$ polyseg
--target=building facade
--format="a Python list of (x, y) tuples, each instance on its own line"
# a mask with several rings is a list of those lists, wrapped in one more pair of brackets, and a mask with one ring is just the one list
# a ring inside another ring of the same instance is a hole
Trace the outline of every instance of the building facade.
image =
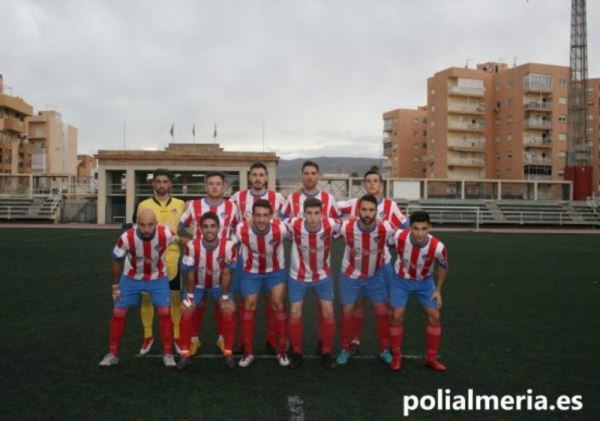
[(27, 119), (29, 140), (32, 150), (32, 166), (31, 171), (35, 174), (48, 174), (77, 175), (77, 168), (78, 164), (77, 155), (78, 132), (76, 128), (63, 122), (61, 114), (53, 110), (39, 112), (38, 114)]
[(423, 151), (426, 146), (427, 132), (427, 110), (424, 106), (417, 109), (398, 109), (384, 113), (383, 146), (383, 154), (387, 158), (383, 165), (382, 172), (385, 177), (392, 176), (410, 178), (424, 178)]
[(0, 75), (0, 174), (25, 174), (31, 172), (32, 156), (32, 151), (27, 139), (27, 129), (26, 118), (32, 114), (34, 108), (21, 98), (6, 94), (2, 75)]
[(99, 224), (131, 221), (137, 203), (153, 194), (151, 182), (153, 171), (158, 168), (166, 168), (173, 172), (172, 195), (185, 200), (195, 199), (205, 194), (205, 177), (208, 172), (217, 171), (225, 174), (228, 187), (226, 191), (227, 197), (234, 191), (247, 188), (247, 174), (251, 164), (258, 161), (264, 163), (268, 169), (268, 185), (274, 189), (276, 185), (276, 167), (279, 159), (274, 152), (246, 152), (226, 151), (217, 144), (199, 143), (170, 143), (165, 150), (152, 151), (132, 150), (99, 150), (96, 156), (98, 163), (98, 195), (97, 220)]
[[(452, 67), (434, 74), (427, 82), (427, 109), (426, 145), (423, 149), (423, 177), (450, 179), (488, 179), (563, 180), (567, 148), (567, 112), (569, 67), (530, 63), (510, 68), (504, 63), (491, 62), (478, 65), (476, 69)], [(384, 148), (397, 150), (402, 156), (388, 156), (391, 177), (411, 177), (413, 170), (408, 161), (412, 159), (410, 130), (403, 130), (404, 136), (389, 140), (390, 119), (395, 111), (384, 113)], [(594, 185), (598, 188), (600, 167), (598, 121), (598, 95), (599, 79), (590, 79), (590, 128), (588, 132), (593, 151)], [(394, 166), (393, 158), (404, 163), (405, 168)]]

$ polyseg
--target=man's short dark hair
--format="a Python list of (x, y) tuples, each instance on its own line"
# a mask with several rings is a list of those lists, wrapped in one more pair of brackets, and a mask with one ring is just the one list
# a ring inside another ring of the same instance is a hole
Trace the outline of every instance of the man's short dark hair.
[(304, 211), (305, 211), (309, 208), (317, 208), (322, 209), (322, 201), (317, 198), (313, 197), (309, 197), (304, 201), (303, 206)]
[(220, 177), (223, 182), (225, 182), (225, 176), (222, 172), (218, 172), (214, 171), (212, 172), (208, 172), (205, 177), (205, 181), (208, 181), (209, 178), (216, 177)]
[(165, 176), (170, 180), (168, 181), (172, 181), (172, 173), (170, 170), (162, 168), (160, 168), (153, 171), (153, 180), (157, 178), (159, 176)]
[(370, 170), (369, 170), (364, 174), (363, 181), (367, 181), (366, 180), (369, 175), (377, 175), (379, 178), (380, 182), (384, 181), (381, 175), (378, 171), (372, 169)]
[(218, 215), (215, 213), (210, 211), (205, 213), (201, 216), (200, 225), (201, 226), (202, 226), (205, 220), (212, 220), (216, 222), (217, 227), (220, 226), (220, 221)]
[(260, 199), (260, 200), (254, 202), (253, 206), (252, 207), (252, 213), (254, 213), (256, 208), (260, 207), (261, 208), (265, 208), (269, 210), (269, 213), (272, 213), (273, 211), (271, 204), (268, 200), (264, 199)]
[(410, 225), (412, 226), (414, 223), (419, 222), (425, 222), (430, 225), (430, 218), (429, 214), (425, 211), (416, 211), (410, 214)]
[(365, 194), (360, 198), (360, 202), (361, 202), (365, 201), (373, 203), (377, 208), (378, 203), (377, 199), (374, 195), (370, 194)]
[(309, 160), (308, 160), (304, 162), (302, 166), (302, 172), (304, 172), (304, 169), (309, 166), (315, 167), (318, 173), (320, 170), (319, 166), (316, 162)]
[(255, 169), (263, 169), (268, 175), (268, 170), (265, 164), (261, 162), (254, 162), (250, 167), (250, 172)]

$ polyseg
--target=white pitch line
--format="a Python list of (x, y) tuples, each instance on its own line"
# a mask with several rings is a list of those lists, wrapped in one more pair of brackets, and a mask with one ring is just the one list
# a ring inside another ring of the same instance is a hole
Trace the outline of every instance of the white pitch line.
[[(223, 358), (223, 354), (198, 354), (191, 358), (198, 359), (219, 359)], [(350, 357), (352, 358), (350, 359), (368, 360), (378, 359), (379, 357), (376, 355), (358, 355)], [(145, 354), (147, 355), (134, 354), (134, 357), (141, 358), (161, 358), (164, 356), (161, 354)], [(275, 355), (263, 354), (255, 354), (255, 359), (274, 359), (277, 357)], [(412, 354), (407, 355), (402, 355), (403, 359), (423, 359), (424, 355)], [(312, 355), (304, 355), (302, 359), (320, 359), (320, 356)]]
[(288, 396), (287, 401), (288, 407), (291, 413), (290, 420), (295, 421), (304, 421), (305, 417), (303, 407), (304, 402), (299, 396), (293, 395), (295, 396)]

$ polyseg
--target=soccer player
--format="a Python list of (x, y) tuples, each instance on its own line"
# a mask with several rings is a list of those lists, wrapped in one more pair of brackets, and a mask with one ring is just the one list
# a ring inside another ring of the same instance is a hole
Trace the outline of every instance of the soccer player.
[(224, 339), (224, 353), (226, 366), (231, 368), (235, 367), (232, 351), (233, 340), (235, 331), (235, 321), (234, 316), (235, 306), (229, 294), (229, 290), (231, 277), (228, 265), (232, 265), (235, 257), (234, 243), (224, 238), (219, 238), (220, 222), (218, 216), (212, 212), (207, 212), (201, 217), (200, 226), (203, 236), (188, 242), (182, 264), (187, 269), (187, 294), (183, 302), (182, 337), (181, 343), (182, 353), (178, 368), (182, 369), (190, 364), (190, 358), (189, 347), (192, 335), (198, 335), (199, 331), (193, 332), (193, 313), (205, 306), (206, 298), (211, 295), (218, 304), (219, 311), (215, 315), (219, 333), (222, 332)]
[[(165, 169), (156, 169), (153, 174), (152, 184), (154, 192), (152, 197), (141, 202), (137, 208), (137, 215), (143, 209), (151, 209), (155, 214), (158, 222), (168, 226), (173, 232), (177, 232), (179, 220), (185, 209), (185, 202), (170, 195), (172, 184), (172, 173)], [(167, 275), (169, 279), (171, 314), (174, 330), (175, 347), (178, 347), (180, 334), (179, 330), (181, 317), (181, 300), (180, 291), (181, 287), (179, 269), (180, 249), (178, 244), (171, 244), (168, 248), (166, 253)], [(149, 294), (143, 292), (140, 312), (144, 333), (144, 338), (139, 353), (141, 355), (145, 355), (150, 351), (154, 341), (152, 328), (154, 315), (154, 309)]]
[[(323, 216), (336, 219), (342, 217), (337, 206), (334, 196), (327, 192), (320, 190), (318, 185), (319, 179), (319, 166), (316, 162), (308, 160), (303, 163), (301, 171), (301, 175), (302, 187), (300, 191), (293, 192), (288, 198), (283, 207), (281, 213), (283, 219), (302, 216), (303, 202), (308, 198), (313, 197), (319, 199), (322, 203), (322, 212)], [(317, 354), (320, 355), (322, 346), (322, 328), (323, 324), (322, 313), (318, 303), (317, 308), (317, 328), (319, 341), (317, 347)]]
[[(403, 322), (408, 296), (413, 292), (427, 315), (427, 326), (426, 330), (427, 346), (425, 361), (426, 365), (436, 371), (445, 371), (446, 367), (438, 360), (438, 354), (441, 338), (440, 310), (442, 306), (442, 288), (448, 272), (448, 261), (446, 249), (443, 243), (429, 233), (431, 227), (429, 215), (422, 211), (416, 211), (410, 215), (410, 228), (394, 233), (393, 242), (399, 254), (395, 264), (395, 275), (391, 285), (391, 304), (393, 317), (390, 329), (390, 337), (393, 359), (390, 365), (390, 370), (397, 371), (401, 370), (402, 356), (401, 349), (404, 331)], [(436, 285), (434, 285), (433, 278), (434, 266), (437, 261), (437, 268)]]
[[(383, 181), (380, 173), (374, 170), (369, 170), (364, 175), (363, 184), (366, 194), (370, 194), (376, 197), (378, 202), (377, 207), (377, 211), (379, 218), (390, 223), (394, 229), (408, 228), (408, 220), (393, 200), (383, 197), (382, 192), (382, 187)], [(355, 309), (352, 316), (352, 325), (351, 354), (359, 354), (360, 338), (364, 317), (364, 312), (365, 300), (363, 296), (356, 302)], [(342, 214), (358, 218), (360, 201), (356, 198), (346, 201), (338, 202), (338, 206)], [(389, 296), (389, 286), (394, 273), (389, 249), (386, 246), (385, 257), (384, 275)]]
[[(186, 209), (180, 220), (180, 228), (185, 229), (192, 227), (194, 233), (194, 237), (201, 237), (202, 233), (199, 223), (202, 216), (208, 211), (215, 213), (219, 218), (221, 231), (218, 236), (226, 239), (230, 239), (239, 219), (236, 207), (232, 201), (224, 198), (225, 180), (224, 174), (219, 172), (210, 172), (205, 176), (206, 190), (206, 197), (189, 201)], [(197, 332), (201, 324), (204, 313), (204, 307), (202, 307), (195, 313), (193, 331)], [(219, 334), (216, 344), (219, 349), (224, 353), (224, 339), (221, 331)], [(199, 346), (198, 337), (192, 337), (191, 354), (193, 355)], [(217, 308), (215, 308), (215, 318), (219, 317)]]
[(340, 224), (335, 219), (322, 217), (322, 202), (312, 196), (304, 201), (303, 218), (294, 218), (288, 223), (289, 232), (288, 236), (292, 241), (290, 271), (288, 282), (289, 297), (291, 305), (289, 323), (289, 334), (293, 352), (291, 357), (290, 368), (295, 369), (301, 366), (303, 361), (302, 344), (303, 329), (302, 324), (302, 315), (303, 299), (306, 291), (312, 289), (318, 297), (322, 314), (322, 342), (321, 361), (324, 366), (331, 369), (337, 366), (331, 354), (335, 330), (335, 325), (333, 305), (333, 283), (330, 260), (332, 243), (335, 236), (339, 235)]
[(340, 289), (342, 308), (342, 325), (341, 334), (342, 350), (336, 360), (337, 364), (346, 364), (350, 356), (350, 342), (352, 330), (352, 316), (355, 304), (360, 296), (365, 295), (374, 306), (376, 317), (376, 327), (380, 348), (380, 358), (388, 365), (392, 359), (389, 349), (389, 311), (384, 278), (385, 250), (387, 240), (393, 235), (395, 229), (387, 222), (377, 218), (377, 199), (372, 195), (365, 195), (360, 198), (359, 217), (344, 221), (341, 229), (341, 233), (345, 240), (346, 244), (342, 261), (340, 277)]
[(327, 192), (320, 190), (318, 185), (319, 179), (319, 165), (315, 162), (309, 160), (303, 163), (301, 176), (302, 186), (301, 190), (292, 193), (285, 202), (281, 211), (282, 218), (285, 219), (301, 216), (304, 202), (307, 198), (312, 197), (319, 199), (322, 203), (322, 212), (324, 216), (334, 218), (339, 218), (340, 214), (334, 196)]
[(254, 203), (252, 216), (251, 220), (239, 224), (236, 229), (236, 237), (240, 244), (240, 250), (244, 263), (240, 285), (240, 289), (244, 302), (242, 321), (242, 326), (244, 345), (244, 354), (239, 363), (240, 367), (249, 367), (254, 360), (253, 349), (253, 342), (256, 324), (255, 314), (259, 291), (267, 290), (275, 316), (277, 337), (277, 359), (280, 366), (289, 366), (289, 360), (286, 354), (287, 336), (287, 316), (284, 310), (284, 300), (286, 292), (286, 279), (283, 240), (287, 235), (288, 231), (284, 223), (277, 219), (273, 219), (273, 210), (270, 203), (266, 200), (259, 200)]
[[(239, 216), (243, 222), (249, 219), (252, 215), (252, 206), (258, 200), (268, 200), (272, 207), (274, 215), (279, 215), (280, 210), (284, 202), (284, 198), (280, 193), (267, 189), (268, 170), (265, 164), (261, 162), (255, 162), (250, 166), (250, 170), (248, 176), (250, 187), (251, 188), (234, 193), (230, 200), (236, 205)], [(265, 309), (267, 324), (267, 339), (266, 348), (269, 353), (276, 354), (277, 345), (276, 341), (275, 320), (271, 305), (267, 303)], [(234, 293), (238, 291), (242, 267), (243, 267), (243, 260), (238, 256), (237, 264), (234, 276), (234, 285), (230, 292)], [(241, 317), (242, 313), (241, 311), (238, 316)], [(241, 341), (243, 344), (243, 337)]]
[(165, 256), (169, 246), (177, 241), (178, 237), (165, 225), (157, 224), (156, 214), (151, 209), (142, 209), (137, 216), (137, 223), (123, 233), (117, 242), (113, 250), (112, 279), (113, 315), (110, 322), (109, 351), (99, 363), (100, 367), (109, 367), (119, 363), (118, 355), (120, 343), (125, 329), (125, 316), (130, 306), (139, 304), (140, 292), (148, 292), (159, 315), (159, 327), (163, 348), (163, 363), (168, 369), (176, 366), (172, 352), (173, 328), (169, 305), (169, 281), (166, 273), (165, 262)]

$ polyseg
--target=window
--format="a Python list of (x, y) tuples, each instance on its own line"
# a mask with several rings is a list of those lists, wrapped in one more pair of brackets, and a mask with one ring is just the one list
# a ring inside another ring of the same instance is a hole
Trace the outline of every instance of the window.
[(566, 115), (559, 115), (558, 118), (558, 122), (561, 123), (566, 123)]
[(510, 159), (508, 160), (512, 159), (513, 156), (511, 152), (510, 151), (507, 155), (507, 159)]
[(523, 79), (523, 83), (524, 89), (529, 90), (535, 90), (552, 91), (552, 75), (540, 74), (536, 73), (532, 73), (527, 75)]
[(507, 88), (510, 89), (513, 87), (513, 82), (510, 78), (508, 81), (507, 79)]
[(430, 92), (431, 95), (435, 95), (435, 90), (433, 87)]
[(501, 138), (499, 135), (496, 135), (495, 140), (495, 142), (499, 142)]
[(566, 141), (567, 139), (567, 134), (565, 133), (559, 133), (558, 138), (560, 140)]
[(512, 124), (512, 116), (508, 116), (506, 120), (507, 122), (507, 124)]
[(431, 105), (431, 112), (435, 112), (435, 105)]
[(433, 127), (431, 128), (435, 127), (435, 121), (431, 121), (430, 123), (430, 127)]
[(506, 137), (506, 142), (512, 142), (513, 136), (512, 138), (512, 134), (508, 134)]
[(508, 97), (506, 103), (508, 108), (509, 107), (512, 105), (512, 98), (509, 97), (509, 99)]
[(567, 103), (567, 98), (565, 97), (559, 97), (558, 103), (561, 105), (566, 105)]
[(566, 158), (566, 152), (562, 151), (558, 153), (559, 157), (559, 158), (564, 159)]
[(559, 81), (559, 86), (567, 86), (567, 79), (563, 78), (560, 78)]

